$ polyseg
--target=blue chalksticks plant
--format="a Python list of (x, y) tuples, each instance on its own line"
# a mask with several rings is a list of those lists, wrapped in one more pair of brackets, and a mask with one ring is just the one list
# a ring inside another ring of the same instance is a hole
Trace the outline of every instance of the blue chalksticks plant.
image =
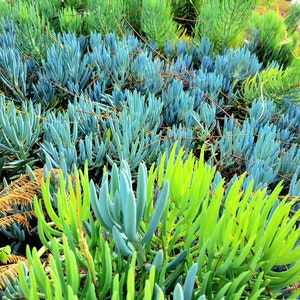
[[(135, 197), (132, 187), (132, 179), (130, 175), (130, 170), (128, 164), (122, 160), (119, 171), (115, 165), (113, 166), (110, 180), (112, 184), (110, 190), (108, 186), (108, 172), (104, 174), (99, 192), (100, 198), (97, 197), (95, 185), (91, 181), (90, 185), (91, 197), (91, 203), (96, 216), (107, 230), (111, 233), (118, 249), (125, 257), (131, 255), (136, 251), (139, 265), (142, 266), (146, 259), (144, 246), (151, 238), (157, 229), (158, 224), (162, 217), (165, 206), (169, 196), (169, 187), (168, 182), (165, 182), (161, 190), (158, 194), (155, 206), (151, 215), (145, 216), (146, 209), (149, 204), (147, 198), (147, 171), (144, 164), (140, 164), (137, 177), (137, 192)], [(141, 227), (141, 220), (146, 221), (145, 218), (149, 219), (149, 227)], [(112, 200), (110, 195), (113, 195)]]

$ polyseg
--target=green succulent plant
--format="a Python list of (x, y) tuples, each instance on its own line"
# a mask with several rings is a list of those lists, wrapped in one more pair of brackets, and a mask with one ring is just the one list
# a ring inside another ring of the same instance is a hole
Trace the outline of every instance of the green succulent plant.
[[(245, 174), (226, 190), (223, 180), (213, 183), (215, 170), (204, 162), (204, 148), (199, 161), (195, 161), (192, 153), (185, 158), (182, 148), (177, 155), (174, 147), (168, 157), (162, 156), (159, 163), (147, 172), (144, 166), (140, 165), (137, 177), (133, 178), (127, 163), (123, 161), (119, 170), (114, 166), (110, 173), (105, 171), (99, 191), (93, 182), (88, 180), (87, 167), (84, 172), (76, 171), (67, 181), (60, 175), (59, 189), (57, 193), (57, 211), (52, 207), (48, 180), (42, 184), (43, 201), (49, 221), (45, 219), (42, 208), (42, 202), (35, 199), (35, 211), (37, 215), (40, 238), (50, 253), (46, 269), (42, 264), (39, 251), (27, 249), (27, 257), (29, 264), (29, 281), (23, 266), (19, 265), (20, 285), (27, 298), (67, 299), (74, 297), (80, 299), (120, 299), (125, 296), (129, 299), (150, 299), (154, 295), (160, 299), (172, 295), (178, 299), (204, 299), (239, 298), (264, 299), (283, 295), (290, 286), (300, 281), (300, 268), (298, 238), (300, 229), (296, 227), (300, 211), (290, 214), (291, 208), (297, 199), (279, 198), (280, 184), (268, 195), (265, 190), (252, 191), (251, 184), (246, 191), (242, 189)], [(296, 289), (292, 298), (300, 293)]]

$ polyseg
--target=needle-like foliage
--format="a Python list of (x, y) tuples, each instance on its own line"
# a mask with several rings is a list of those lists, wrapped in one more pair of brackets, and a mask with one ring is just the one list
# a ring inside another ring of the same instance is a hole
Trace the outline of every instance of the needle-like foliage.
[(215, 44), (216, 50), (220, 51), (224, 48), (232, 46), (236, 47), (242, 44), (244, 36), (244, 32), (253, 9), (256, 2), (256, 0), (249, 0), (245, 1), (239, 0), (212, 0), (210, 1), (205, 1), (201, 7), (198, 14), (194, 32), (197, 38), (204, 37), (208, 37)]

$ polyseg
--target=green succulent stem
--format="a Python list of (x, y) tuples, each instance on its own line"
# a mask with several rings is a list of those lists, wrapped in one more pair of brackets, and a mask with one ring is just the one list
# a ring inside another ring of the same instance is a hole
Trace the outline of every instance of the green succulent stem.
[(137, 254), (137, 260), (139, 269), (143, 269), (144, 265), (146, 260), (145, 251), (144, 247), (138, 242), (133, 242), (130, 244), (132, 244)]

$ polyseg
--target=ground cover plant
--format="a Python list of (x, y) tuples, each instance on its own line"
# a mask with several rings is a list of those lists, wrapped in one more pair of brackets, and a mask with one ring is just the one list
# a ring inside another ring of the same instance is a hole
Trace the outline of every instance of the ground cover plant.
[[(2, 299), (117, 299), (128, 298), (220, 299), (295, 298), (299, 295), (298, 198), (300, 194), (300, 160), (299, 137), (300, 125), (299, 92), (299, 6), (295, 5), (283, 13), (269, 2), (269, 8), (256, 1), (203, 1), (117, 1), (90, 1), (60, 1), (44, 2), (18, 1), (1, 3), (0, 58), (0, 174), (1, 182), (0, 215), (2, 242), (0, 251)], [(27, 261), (19, 264), (18, 276), (16, 269), (18, 259)], [(27, 259), (18, 256), (21, 251)]]

